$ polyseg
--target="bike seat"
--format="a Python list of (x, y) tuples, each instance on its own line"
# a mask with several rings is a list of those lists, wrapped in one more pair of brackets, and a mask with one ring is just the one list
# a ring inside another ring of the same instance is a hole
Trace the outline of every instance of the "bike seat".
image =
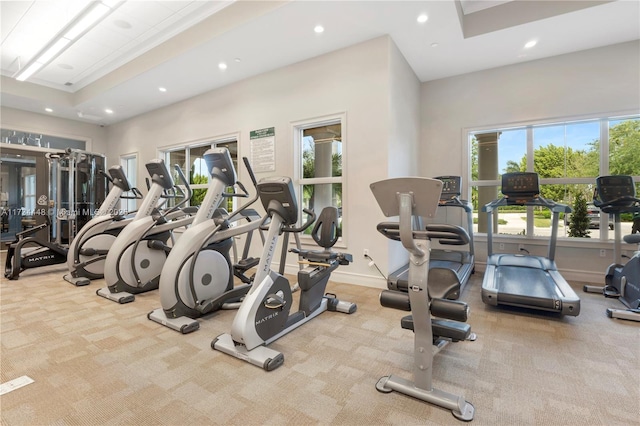
[(626, 243), (633, 244), (640, 244), (640, 233), (638, 234), (633, 234), (625, 235), (623, 238), (623, 239)]

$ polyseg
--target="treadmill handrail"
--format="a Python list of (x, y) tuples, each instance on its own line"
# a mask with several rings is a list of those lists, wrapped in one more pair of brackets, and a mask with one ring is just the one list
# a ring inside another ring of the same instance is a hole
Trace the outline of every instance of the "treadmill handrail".
[(482, 207), (482, 211), (489, 213), (500, 207), (517, 205), (524, 206), (537, 206), (549, 208), (552, 212), (565, 213), (571, 213), (572, 210), (570, 206), (546, 199), (539, 195), (532, 198), (521, 199), (504, 196), (498, 199), (492, 201), (486, 204)]
[(551, 228), (552, 232), (549, 241), (547, 258), (553, 262), (555, 258), (555, 252), (558, 232), (559, 216), (560, 212), (571, 213), (572, 211), (570, 206), (546, 199), (538, 195), (531, 198), (521, 199), (504, 196), (484, 205), (482, 209), (483, 212), (487, 212), (487, 223), (488, 227), (487, 238), (487, 256), (490, 257), (493, 253), (493, 216), (491, 213), (499, 207), (510, 205), (537, 206), (545, 207), (551, 210), (552, 214), (552, 219)]
[(640, 212), (640, 199), (635, 197), (629, 196), (623, 196), (615, 199), (604, 202), (596, 198), (595, 197), (593, 201), (595, 206), (599, 208), (603, 212), (612, 214), (619, 213), (623, 213)]

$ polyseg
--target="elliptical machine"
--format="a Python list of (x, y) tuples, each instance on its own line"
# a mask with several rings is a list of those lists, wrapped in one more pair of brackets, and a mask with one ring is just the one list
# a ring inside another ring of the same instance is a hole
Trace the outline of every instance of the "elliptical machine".
[[(392, 375), (383, 377), (376, 383), (376, 388), (379, 392), (388, 393), (396, 391), (450, 410), (457, 419), (471, 422), (475, 411), (474, 407), (461, 396), (451, 394), (432, 387), (432, 370), (433, 356), (450, 342), (466, 340), (475, 340), (476, 336), (472, 333), (469, 325), (464, 323), (469, 315), (466, 303), (443, 299), (430, 299), (428, 289), (431, 239), (459, 239), (457, 233), (443, 229), (437, 231), (413, 229), (412, 225), (416, 216), (428, 218), (434, 217), (443, 184), (441, 180), (416, 177), (389, 179), (373, 183), (370, 187), (385, 217), (399, 216), (399, 222), (385, 222), (378, 224), (377, 229), (388, 238), (401, 242), (410, 255), (408, 279), (408, 293), (394, 290), (384, 290), (379, 297), (382, 306), (411, 312), (410, 316), (404, 317), (401, 322), (402, 328), (414, 330), (414, 382)], [(448, 319), (432, 319), (431, 315), (437, 316)]]
[[(623, 266), (621, 247), (621, 213), (630, 212), (640, 212), (640, 199), (636, 198), (635, 187), (632, 176), (614, 175), (612, 176), (601, 176), (596, 179), (596, 188), (594, 194), (594, 204), (603, 212), (613, 216), (614, 222), (614, 262), (607, 269), (605, 277), (605, 286), (596, 286), (584, 285), (583, 291), (601, 293), (608, 298), (617, 298), (629, 309), (607, 309), (607, 315), (612, 318), (640, 321), (640, 251), (637, 251)], [(640, 244), (640, 235), (631, 235), (624, 236), (624, 241), (631, 244)]]
[[(89, 285), (90, 280), (104, 277), (104, 261), (109, 250), (120, 231), (133, 220), (133, 216), (128, 217), (115, 209), (121, 199), (141, 199), (142, 195), (137, 188), (131, 187), (120, 165), (114, 165), (108, 171), (108, 180), (112, 183), (112, 187), (104, 201), (94, 216), (80, 231), (71, 242), (67, 256), (67, 265), (70, 272), (62, 277), (67, 281), (77, 286)], [(122, 195), (130, 190), (134, 194), (131, 196)]]
[[(154, 159), (145, 165), (151, 178), (151, 182), (147, 196), (143, 200), (134, 220), (125, 227), (116, 238), (106, 256), (104, 268), (104, 276), (107, 286), (96, 291), (97, 295), (122, 304), (134, 301), (137, 294), (157, 289), (161, 270), (171, 248), (166, 244), (174, 238), (173, 230), (191, 225), (195, 217), (191, 215), (196, 209), (180, 209), (191, 198), (192, 192), (188, 182), (179, 166), (175, 165), (175, 170), (180, 180), (186, 189), (186, 193), (175, 184), (163, 159)], [(161, 197), (166, 198), (183, 198), (175, 206), (160, 213), (156, 207)]]
[[(211, 347), (269, 371), (276, 369), (285, 362), (283, 354), (266, 346), (326, 311), (337, 311), (350, 314), (356, 311), (356, 304), (338, 300), (335, 295), (325, 293), (330, 274), (340, 265), (347, 265), (353, 260), (350, 254), (333, 252), (331, 248), (337, 240), (338, 209), (332, 208), (323, 211), (312, 232), (313, 239), (325, 250), (319, 251), (299, 250), (299, 254), (308, 265), (298, 273), (298, 283), (301, 291), (298, 311), (290, 315), (293, 299), (289, 281), (283, 276), (270, 269), (279, 235), (283, 232), (300, 232), (300, 228), (294, 228), (298, 218), (298, 207), (291, 179), (287, 177), (263, 178), (257, 186), (261, 201), (271, 221), (269, 225), (265, 244), (253, 285), (243, 301), (233, 321), (230, 333), (217, 336), (211, 343)], [(312, 211), (304, 209), (309, 218), (302, 228), (313, 222), (316, 218)]]
[[(147, 317), (153, 321), (185, 334), (199, 329), (198, 318), (221, 309), (236, 308), (251, 286), (251, 280), (243, 274), (257, 259), (246, 260), (252, 232), (260, 226), (262, 218), (255, 210), (247, 208), (258, 199), (258, 194), (228, 216), (225, 210), (218, 208), (224, 197), (233, 196), (247, 197), (248, 193), (243, 185), (238, 181), (231, 157), (227, 148), (214, 148), (207, 151), (203, 156), (212, 179), (202, 204), (191, 227), (183, 234), (169, 254), (160, 274), (159, 288), (162, 307), (150, 312)], [(245, 258), (239, 274), (229, 255), (234, 237), (246, 233)], [(237, 184), (244, 194), (227, 194), (224, 189)], [(256, 181), (247, 158), (243, 159), (255, 187)], [(234, 287), (234, 275), (242, 277), (243, 284)], [(237, 220), (247, 221), (241, 225), (231, 226)]]

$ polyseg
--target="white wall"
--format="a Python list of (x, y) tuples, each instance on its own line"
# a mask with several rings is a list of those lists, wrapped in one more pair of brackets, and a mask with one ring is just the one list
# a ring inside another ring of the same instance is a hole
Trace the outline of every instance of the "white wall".
[[(389, 147), (391, 136), (416, 149), (419, 131), (418, 123), (419, 83), (412, 71), (409, 81), (400, 87), (395, 102), (409, 99), (409, 112), (401, 114), (403, 119), (394, 119), (394, 132), (390, 128), (390, 60), (399, 62), (399, 53), (388, 37), (383, 37), (270, 72), (131, 119), (108, 127), (109, 157), (113, 160), (123, 153), (139, 152), (139, 183), (144, 177), (144, 162), (156, 157), (158, 148), (235, 133), (240, 133), (239, 156), (250, 156), (249, 131), (275, 126), (276, 171), (258, 174), (257, 178), (274, 175), (292, 176), (294, 172), (294, 152), (291, 122), (338, 113), (346, 112), (346, 127), (343, 131), (346, 187), (343, 210), (346, 246), (336, 248), (353, 254), (355, 262), (351, 265), (339, 268), (334, 274), (335, 280), (382, 287), (384, 281), (362, 256), (363, 248), (369, 248), (374, 258), (384, 266), (387, 258), (387, 241), (376, 232), (376, 224), (383, 219), (369, 188), (370, 183), (388, 177)], [(393, 65), (395, 79), (406, 76), (410, 70), (406, 64)], [(238, 172), (241, 181), (250, 182), (242, 166)], [(289, 259), (290, 271), (294, 271), (293, 259)]]
[[(348, 227), (345, 233), (346, 245), (337, 249), (352, 253), (355, 261), (351, 266), (338, 268), (334, 276), (338, 281), (384, 287), (384, 280), (361, 256), (366, 247), (385, 274), (407, 260), (398, 244), (386, 241), (375, 229), (377, 223), (384, 220), (369, 189), (369, 183), (395, 176), (458, 174), (463, 176), (464, 128), (586, 115), (640, 110), (640, 41), (632, 42), (463, 75), (421, 84), (389, 37), (381, 37), (367, 42), (270, 72), (134, 118), (105, 128), (94, 125), (5, 108), (0, 109), (2, 126), (91, 140), (91, 150), (108, 154), (108, 165), (117, 163), (121, 154), (139, 153), (138, 182), (145, 176), (144, 162), (157, 157), (158, 149), (239, 133), (239, 156), (250, 156), (249, 131), (274, 126), (276, 133), (276, 171), (257, 175), (294, 175), (292, 122), (344, 112), (347, 118), (345, 131), (346, 187), (343, 214)], [(598, 258), (599, 248), (611, 248), (609, 243), (598, 243), (594, 246), (566, 247), (561, 242), (558, 252), (558, 265), (581, 279), (599, 282), (610, 257)], [(475, 246), (483, 263), (486, 252), (483, 241)], [(242, 166), (239, 171), (240, 180), (249, 182), (246, 172)], [(545, 249), (534, 244), (531, 252)], [(292, 263), (287, 271), (296, 270)]]
[[(390, 127), (389, 143), (387, 151), (388, 160), (386, 165), (389, 178), (397, 177), (417, 176), (420, 168), (419, 162), (420, 138), (420, 81), (396, 45), (391, 42), (390, 51), (390, 83), (389, 87), (390, 95), (389, 109)], [(388, 262), (372, 254), (373, 258), (383, 267), (383, 271), (393, 272), (407, 263), (408, 255), (400, 242), (388, 240), (386, 241), (389, 251)], [(372, 207), (377, 209), (377, 204)], [(377, 236), (382, 239), (382, 234)]]
[[(423, 147), (421, 154), (421, 175), (434, 176), (442, 174), (458, 174), (467, 177), (463, 167), (466, 139), (464, 128), (520, 123), (537, 120), (548, 120), (623, 112), (640, 111), (640, 41), (626, 43), (467, 74), (423, 83), (421, 88), (422, 122), (421, 135)], [(559, 247), (556, 261), (567, 277), (600, 282), (606, 266), (611, 262), (612, 257), (600, 258), (598, 254), (600, 248), (610, 248), (610, 244), (602, 243), (590, 248)], [(486, 260), (486, 246), (481, 242), (476, 246), (479, 262)]]
[[(39, 133), (79, 140), (87, 140), (87, 151), (104, 154), (106, 154), (106, 128), (93, 124), (59, 118), (44, 114), (40, 114), (4, 107), (0, 107), (0, 124), (2, 128), (18, 130), (35, 133)], [(112, 165), (109, 161), (107, 164)]]

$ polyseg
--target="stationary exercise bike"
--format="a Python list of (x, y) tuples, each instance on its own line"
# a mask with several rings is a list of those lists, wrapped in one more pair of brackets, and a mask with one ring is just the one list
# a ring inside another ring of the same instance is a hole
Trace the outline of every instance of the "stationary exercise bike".
[[(603, 212), (614, 216), (614, 262), (608, 267), (605, 277), (605, 287), (585, 285), (582, 289), (586, 292), (595, 292), (600, 293), (609, 298), (617, 298), (629, 309), (607, 309), (607, 315), (612, 318), (640, 321), (640, 249), (624, 265), (622, 264), (621, 241), (621, 223), (620, 214), (626, 212), (632, 213), (640, 211), (640, 199), (636, 197), (633, 177), (624, 175), (616, 175), (612, 176), (601, 176), (596, 179), (596, 188), (594, 194), (594, 203)], [(631, 244), (640, 244), (640, 235), (629, 234), (624, 237), (624, 241)]]
[[(331, 248), (337, 240), (338, 213), (334, 206), (323, 210), (311, 234), (314, 240), (322, 247), (323, 251), (295, 250), (308, 265), (298, 273), (298, 282), (300, 289), (299, 311), (289, 315), (293, 302), (290, 284), (286, 278), (270, 269), (279, 235), (283, 232), (300, 232), (295, 226), (298, 219), (298, 209), (292, 182), (289, 177), (261, 179), (257, 189), (266, 212), (271, 218), (263, 251), (253, 285), (247, 294), (235, 317), (229, 334), (218, 335), (211, 343), (212, 348), (228, 354), (269, 371), (276, 369), (285, 362), (283, 354), (266, 346), (326, 311), (337, 311), (350, 314), (356, 311), (356, 304), (338, 300), (335, 295), (325, 293), (330, 274), (340, 265), (348, 265), (352, 260), (351, 254), (334, 252)], [(308, 219), (306, 225), (315, 219), (313, 212), (305, 209)]]
[[(431, 218), (435, 215), (443, 184), (441, 180), (415, 177), (388, 179), (371, 184), (371, 189), (385, 217), (399, 216), (399, 222), (381, 222), (376, 228), (387, 238), (401, 242), (410, 255), (408, 279), (408, 292), (393, 290), (384, 290), (379, 297), (382, 306), (411, 312), (410, 316), (402, 318), (401, 324), (402, 328), (414, 331), (414, 382), (401, 377), (392, 375), (383, 377), (376, 383), (376, 388), (379, 392), (388, 393), (396, 391), (450, 410), (457, 419), (471, 422), (475, 411), (474, 407), (461, 396), (451, 394), (432, 387), (432, 366), (434, 354), (451, 342), (475, 340), (476, 336), (465, 322), (468, 316), (468, 307), (464, 302), (430, 298), (428, 290), (431, 239), (448, 240), (454, 241), (459, 238), (458, 234), (444, 228), (436, 230), (413, 229), (416, 217)], [(431, 319), (432, 314), (443, 319)]]
[[(258, 199), (257, 193), (253, 198), (237, 209), (230, 215), (219, 206), (225, 197), (233, 196), (248, 197), (247, 191), (237, 179), (233, 163), (227, 148), (213, 148), (204, 153), (203, 157), (211, 176), (211, 182), (193, 224), (181, 237), (170, 252), (162, 269), (159, 285), (162, 307), (147, 314), (149, 319), (184, 334), (192, 332), (199, 328), (198, 318), (224, 308), (235, 308), (250, 288), (251, 278), (245, 275), (248, 269), (256, 265), (259, 260), (247, 257), (252, 232), (260, 226), (262, 218), (256, 211), (248, 207)], [(240, 268), (232, 263), (229, 252), (232, 247), (234, 237), (246, 233), (245, 257)], [(225, 189), (236, 185), (244, 192), (239, 194), (228, 194)], [(255, 178), (247, 159), (243, 158), (255, 187)], [(240, 277), (244, 283), (234, 287), (234, 276)], [(232, 227), (233, 222), (243, 222)]]
[[(145, 165), (152, 180), (147, 195), (143, 200), (137, 213), (141, 218), (133, 221), (124, 228), (115, 239), (105, 259), (104, 276), (107, 286), (96, 291), (98, 295), (121, 304), (134, 301), (136, 294), (158, 289), (160, 273), (170, 250), (168, 243), (174, 239), (173, 230), (192, 224), (196, 208), (181, 208), (191, 198), (192, 192), (188, 182), (179, 166), (174, 167), (180, 181), (184, 186), (184, 190), (174, 183), (167, 167), (162, 159), (154, 159)], [(156, 208), (161, 197), (170, 198), (182, 198), (175, 206), (161, 212)]]
[[(141, 199), (142, 195), (137, 188), (131, 187), (120, 164), (110, 167), (106, 176), (112, 185), (106, 198), (94, 216), (78, 233), (71, 242), (67, 256), (67, 264), (70, 272), (62, 277), (70, 283), (79, 286), (89, 285), (90, 280), (102, 278), (104, 274), (104, 261), (109, 250), (120, 231), (134, 219), (134, 212), (125, 213), (116, 208), (121, 199)], [(133, 195), (123, 195), (130, 191)]]
[(623, 319), (635, 321), (640, 321), (640, 234), (630, 234), (623, 237), (624, 241), (630, 244), (637, 244), (638, 248), (632, 257), (623, 265), (618, 265), (608, 271), (613, 275), (611, 277), (612, 287), (619, 288), (619, 300), (629, 309), (619, 309), (607, 308), (607, 315), (611, 318)]

